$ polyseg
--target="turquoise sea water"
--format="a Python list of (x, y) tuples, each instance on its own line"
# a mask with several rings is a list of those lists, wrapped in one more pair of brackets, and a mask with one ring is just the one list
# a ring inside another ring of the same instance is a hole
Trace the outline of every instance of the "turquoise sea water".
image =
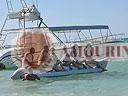
[(73, 75), (61, 77), (53, 78), (43, 78), (39, 81), (20, 81), (22, 80), (14, 81), (9, 78), (14, 71), (15, 70), (8, 70), (0, 71), (0, 93), (1, 91), (0, 96), (128, 96), (128, 61), (110, 61), (107, 68), (109, 70), (107, 71), (102, 73), (86, 74)]

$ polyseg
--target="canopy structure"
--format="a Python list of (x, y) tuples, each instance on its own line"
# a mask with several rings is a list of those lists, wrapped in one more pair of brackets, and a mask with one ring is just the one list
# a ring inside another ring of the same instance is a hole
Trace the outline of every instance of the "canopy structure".
[[(106, 41), (106, 38), (109, 36), (107, 35), (112, 35), (111, 31), (109, 30), (109, 26), (105, 25), (88, 25), (86, 26), (63, 26), (53, 27), (49, 27), (49, 30), (54, 32), (59, 38), (63, 41), (67, 43), (79, 42), (83, 42), (88, 41), (93, 42), (96, 41), (92, 39), (98, 38), (99, 41)], [(56, 34), (61, 34), (59, 35)], [(107, 36), (107, 37), (103, 37), (106, 36)]]
[[(49, 27), (40, 27), (40, 29), (42, 29), (46, 30), (45, 29), (48, 31), (45, 32), (49, 32), (52, 31), (51, 32), (55, 33), (56, 35), (57, 37), (58, 38), (65, 42), (78, 41), (85, 41), (85, 39), (88, 40), (86, 39), (90, 40), (88, 39), (93, 39), (96, 37), (93, 37), (92, 33), (95, 34), (93, 33), (99, 34), (98, 32), (100, 32), (100, 38), (101, 37), (103, 38), (102, 34), (103, 35), (105, 32), (106, 34), (104, 35), (108, 35), (108, 31), (109, 32), (111, 33), (109, 29), (109, 26), (107, 25), (88, 25), (86, 26), (65, 26)], [(8, 29), (3, 31), (10, 31), (14, 32), (12, 31), (23, 32), (20, 30), (24, 30), (21, 28), (17, 29)], [(29, 27), (24, 29), (32, 29), (36, 30), (34, 29), (39, 29), (38, 27)], [(105, 31), (102, 33), (101, 34), (101, 30), (108, 30), (106, 32)], [(57, 35), (57, 34), (61, 34), (59, 35)], [(89, 34), (88, 36), (86, 35)], [(49, 31), (48, 30), (49, 30), (51, 31)], [(96, 31), (93, 31), (94, 30)]]
[[(33, 30), (33, 31), (37, 29), (45, 30), (42, 32), (50, 32), (54, 33), (57, 38), (58, 40), (58, 38), (65, 43), (81, 42), (99, 42), (97, 43), (105, 42), (112, 40), (114, 38), (120, 37), (119, 38), (123, 35), (119, 34), (115, 34), (113, 35), (110, 30), (108, 25), (88, 25), (86, 26), (65, 26), (49, 27), (29, 27), (25, 28), (25, 30), (30, 29), (28, 30)], [(16, 29), (9, 29), (3, 30), (10, 33), (11, 31), (11, 33), (14, 32), (22, 32), (24, 31), (23, 28), (20, 28)]]
[(64, 30), (62, 31), (69, 30), (87, 30), (100, 29), (108, 29), (110, 28), (106, 25), (92, 25), (90, 26), (67, 26), (53, 27), (49, 27), (50, 30), (55, 31), (61, 31)]

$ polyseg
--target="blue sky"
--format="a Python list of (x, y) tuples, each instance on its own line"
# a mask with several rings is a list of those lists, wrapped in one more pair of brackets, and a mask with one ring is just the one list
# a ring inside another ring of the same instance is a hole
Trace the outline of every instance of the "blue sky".
[[(38, 2), (39, 10), (41, 11), (41, 15), (44, 19), (45, 22), (50, 26), (56, 26), (75, 25), (94, 25), (99, 24), (99, 25), (103, 24), (105, 25), (109, 25), (110, 29), (113, 33), (128, 33), (128, 0), (38, 0)], [(0, 16), (0, 29), (4, 21), (5, 17), (7, 13), (6, 0), (0, 0), (0, 11), (1, 9)], [(15, 9), (16, 9), (20, 8), (18, 6), (19, 4), (15, 2), (19, 0), (12, 0), (14, 3)], [(30, 0), (25, 0), (28, 1), (32, 1)]]

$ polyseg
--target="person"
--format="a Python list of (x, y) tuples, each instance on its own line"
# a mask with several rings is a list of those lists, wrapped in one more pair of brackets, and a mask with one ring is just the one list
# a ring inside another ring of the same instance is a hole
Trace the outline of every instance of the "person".
[(71, 53), (70, 53), (72, 57), (76, 60), (78, 60), (78, 56), (77, 47), (79, 46), (75, 45), (71, 47)]
[(85, 58), (86, 56), (85, 60), (82, 61), (87, 65), (87, 67), (93, 68), (96, 67), (97, 62), (95, 62), (95, 60), (93, 58), (93, 48), (91, 44), (89, 43), (88, 43), (85, 48), (84, 50)]
[(49, 57), (50, 57), (49, 50), (49, 46), (45, 45), (47, 46), (44, 46), (43, 50), (42, 50), (38, 59), (38, 64), (40, 67), (41, 65), (43, 69), (46, 69), (46, 66), (47, 68), (51, 60)]
[(52, 59), (52, 63), (55, 64), (57, 63), (58, 59), (57, 55), (55, 53), (55, 49), (52, 47), (50, 50), (50, 58)]
[(103, 72), (105, 70), (106, 72), (106, 69), (102, 68), (103, 67), (99, 65), (99, 61), (98, 63), (94, 58), (93, 60), (93, 51), (94, 51), (92, 46), (89, 42), (84, 50), (85, 56), (86, 56), (86, 60), (82, 61), (85, 62), (86, 65), (91, 68), (97, 68), (95, 67), (103, 69)]
[(66, 54), (65, 55), (63, 59), (62, 58), (63, 64), (63, 66), (69, 66), (69, 69), (72, 70), (72, 67), (70, 66), (73, 66), (79, 69), (80, 69), (82, 68), (78, 65), (80, 64), (73, 59), (75, 58), (72, 58), (68, 53)]
[(51, 71), (55, 70), (55, 71), (59, 72), (57, 71), (65, 71), (65, 68), (63, 66), (61, 61), (60, 61), (55, 53), (55, 49), (53, 47), (50, 49), (51, 53), (50, 56), (52, 60), (52, 70)]
[[(71, 64), (72, 65), (78, 68), (79, 70), (79, 66), (75, 63), (75, 59), (73, 58), (71, 58), (73, 57), (69, 55), (71, 54), (69, 54), (66, 46), (65, 45), (63, 51), (64, 49), (64, 55), (61, 59), (62, 63), (63, 61), (63, 66), (69, 66), (69, 69), (72, 70)], [(76, 54), (75, 53), (75, 55), (76, 55)]]
[(72, 70), (72, 69), (71, 65), (73, 60), (71, 59), (69, 54), (67, 52), (64, 56), (64, 57), (61, 58), (62, 63), (63, 61), (63, 66), (69, 66), (69, 69)]
[(86, 69), (86, 66), (83, 64), (81, 64), (83, 63), (79, 61), (77, 49), (78, 49), (78, 47), (75, 43), (75, 45), (71, 47), (71, 54), (70, 52), (71, 55), (74, 59), (73, 65), (79, 69), (82, 69), (81, 66), (84, 66), (82, 67)]
[(29, 52), (27, 52), (25, 53), (23, 58), (22, 61), (22, 68), (28, 69), (29, 73), (33, 73), (32, 67), (36, 67), (38, 66), (34, 64), (38, 62), (36, 62), (35, 63), (34, 58), (33, 54), (35, 53), (35, 49), (32, 47), (31, 47)]
[(89, 61), (93, 60), (92, 56), (93, 58), (93, 48), (91, 44), (89, 43), (88, 43), (85, 48), (84, 51), (85, 57), (86, 55), (86, 60)]

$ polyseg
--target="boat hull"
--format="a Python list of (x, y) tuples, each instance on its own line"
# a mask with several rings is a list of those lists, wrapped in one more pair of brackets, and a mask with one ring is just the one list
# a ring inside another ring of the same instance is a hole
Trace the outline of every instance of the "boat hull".
[(13, 48), (9, 48), (9, 49), (0, 50), (0, 64), (3, 64), (5, 67), (5, 69), (17, 69), (16, 63), (15, 65), (12, 59), (12, 54), (11, 53), (14, 49)]
[(37, 75), (40, 77), (57, 77), (70, 75), (77, 74), (82, 74), (95, 73), (103, 72), (104, 71), (100, 68), (91, 68), (87, 69), (75, 69), (68, 71), (54, 72), (46, 72), (38, 73)]
[[(86, 68), (78, 69), (74, 67), (74, 68), (70, 70), (71, 69), (67, 68), (66, 71), (55, 72), (57, 71), (48, 72), (39, 70), (35, 70), (34, 73), (35, 74), (39, 77), (41, 78), (44, 77), (57, 77), (70, 75), (77, 74), (84, 74), (93, 73), (97, 73), (105, 71), (105, 69), (107, 65), (108, 61), (103, 60), (98, 62), (100, 63), (98, 64), (102, 64), (102, 67), (98, 67), (92, 68), (90, 67)], [(11, 77), (11, 79), (15, 80), (22, 79), (21, 76), (22, 78), (24, 74), (29, 74), (28, 70), (23, 68), (20, 68), (16, 70)]]

